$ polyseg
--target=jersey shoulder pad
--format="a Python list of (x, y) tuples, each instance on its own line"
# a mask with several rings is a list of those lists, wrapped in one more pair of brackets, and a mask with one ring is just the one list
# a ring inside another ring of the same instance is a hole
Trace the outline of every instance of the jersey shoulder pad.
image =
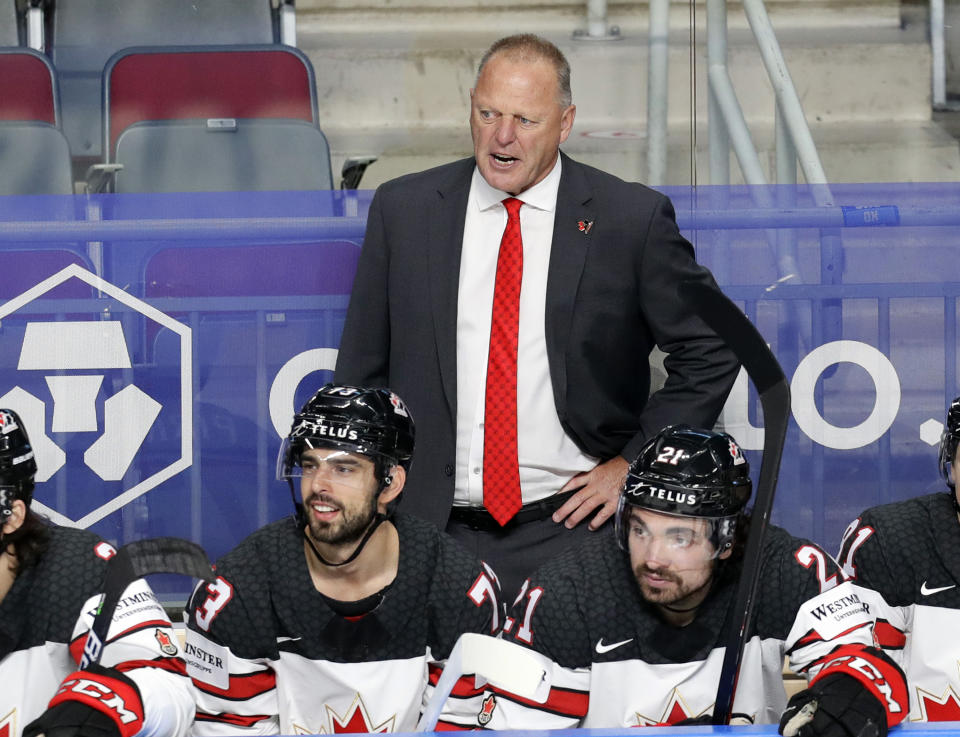
[(919, 585), (931, 572), (931, 566), (939, 567), (937, 561), (949, 559), (960, 562), (960, 530), (951, 493), (941, 492), (869, 508), (849, 526), (844, 535), (840, 558), (845, 574), (858, 584), (876, 590), (891, 604), (906, 605), (914, 601)]
[(618, 547), (611, 534), (600, 532), (540, 567), (531, 577), (510, 612), (509, 631), (506, 636), (545, 655), (564, 668), (589, 667), (593, 661), (594, 633), (613, 639), (625, 621), (630, 623), (638, 614), (638, 603), (628, 557)]
[(225, 645), (246, 657), (269, 657), (276, 653), (276, 629), (275, 602), (285, 600), (283, 589), (288, 586), (292, 572), (305, 566), (302, 540), (292, 519), (288, 518), (267, 525), (253, 533), (220, 559), (215, 564), (217, 579), (213, 584), (200, 584), (194, 592), (189, 603), (190, 625), (215, 642)]
[(398, 532), (401, 549), (401, 567), (388, 595), (396, 605), (412, 606), (430, 619), (430, 644), (435, 658), (445, 658), (462, 632), (495, 634), (503, 624), (503, 608), (499, 589), (492, 571), (454, 539), (431, 524), (413, 516), (395, 515), (393, 520)]
[(792, 629), (798, 613), (808, 601), (840, 585), (844, 579), (835, 560), (818, 545), (804, 538), (795, 537), (779, 527), (771, 525), (767, 530), (758, 596), (759, 603), (756, 621), (756, 632), (762, 637), (785, 638)]
[(34, 570), (24, 573), (32, 579), (27, 609), (30, 613), (31, 627), (41, 626), (46, 630), (45, 636), (53, 641), (68, 642), (86, 601), (102, 592), (107, 562), (115, 552), (114, 548), (89, 531), (66, 527), (50, 526), (48, 546)]

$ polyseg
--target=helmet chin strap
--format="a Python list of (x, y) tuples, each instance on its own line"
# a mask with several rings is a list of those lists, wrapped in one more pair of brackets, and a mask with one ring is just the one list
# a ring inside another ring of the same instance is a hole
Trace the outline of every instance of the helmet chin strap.
[[(349, 564), (359, 556), (371, 537), (381, 524), (389, 518), (388, 514), (376, 512), (364, 535), (351, 555), (342, 562), (336, 563), (326, 560), (321, 554), (306, 531), (307, 527), (306, 514), (302, 504), (296, 501), (296, 494), (293, 481), (288, 477), (288, 483), (296, 512), (295, 518), (299, 529), (316, 559), (323, 565), (330, 567), (339, 567)], [(389, 484), (392, 480), (389, 476), (385, 483)]]
[(306, 532), (306, 524), (300, 525), (301, 533), (307, 542), (310, 549), (318, 561), (322, 564), (329, 567), (338, 567), (346, 565), (350, 563), (358, 557), (373, 534), (382, 523), (387, 520), (387, 515), (377, 512), (362, 539), (351, 555), (343, 561), (338, 563), (330, 562), (323, 557), (315, 546), (309, 535)]

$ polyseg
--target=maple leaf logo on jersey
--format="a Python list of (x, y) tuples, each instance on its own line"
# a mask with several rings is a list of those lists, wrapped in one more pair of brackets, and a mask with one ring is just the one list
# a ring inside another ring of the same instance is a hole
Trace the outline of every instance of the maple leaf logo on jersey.
[(178, 652), (177, 647), (170, 636), (159, 628), (155, 630), (154, 636), (158, 643), (162, 652), (169, 656), (175, 656)]
[(483, 700), (480, 711), (477, 716), (478, 721), (481, 726), (485, 726), (492, 719), (493, 713), (497, 705), (494, 693), (490, 695)]
[(646, 716), (636, 712), (637, 726), (643, 727), (647, 726), (668, 725), (675, 724), (685, 719), (698, 716), (709, 712), (709, 708), (703, 711), (698, 714), (693, 712), (685, 703), (677, 689), (674, 689), (671, 694), (670, 700), (659, 718)]
[(17, 734), (16, 725), (16, 707), (0, 719), (0, 737), (13, 737)]
[(358, 692), (356, 696), (344, 715), (339, 715), (329, 704), (325, 705), (328, 718), (327, 723), (315, 733), (324, 734), (379, 733), (386, 733), (393, 732), (396, 715), (391, 716), (378, 724), (375, 724)]
[(917, 701), (920, 706), (922, 719), (926, 721), (960, 721), (960, 699), (952, 686), (948, 686), (943, 695), (938, 697), (917, 687)]

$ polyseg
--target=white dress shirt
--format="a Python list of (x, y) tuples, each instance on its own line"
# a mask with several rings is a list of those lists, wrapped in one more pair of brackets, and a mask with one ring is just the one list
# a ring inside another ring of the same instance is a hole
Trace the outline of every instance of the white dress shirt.
[[(545, 179), (516, 197), (524, 203), (520, 211), (523, 252), (523, 269), (519, 317), (517, 395), (519, 473), (523, 504), (555, 495), (574, 474), (593, 468), (599, 460), (583, 453), (564, 432), (557, 415), (548, 363), (545, 333), (545, 295), (561, 165), (560, 156)], [(500, 242), (508, 218), (502, 200), (512, 195), (491, 187), (475, 168), (467, 205), (459, 278), (457, 324), (457, 389), (455, 505), (482, 507), (485, 386), (494, 287)]]

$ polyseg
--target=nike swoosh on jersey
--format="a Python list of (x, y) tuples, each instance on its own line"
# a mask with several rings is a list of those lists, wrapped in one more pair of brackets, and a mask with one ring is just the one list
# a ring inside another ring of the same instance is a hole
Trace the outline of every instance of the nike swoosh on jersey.
[(275, 639), (278, 644), (284, 642), (295, 642), (300, 640), (303, 638), (300, 636), (296, 637), (284, 636), (279, 636)]
[(603, 638), (600, 638), (596, 644), (595, 649), (598, 654), (603, 654), (613, 650), (632, 641), (635, 638), (631, 638), (619, 642), (608, 644), (603, 644)]
[(921, 595), (928, 596), (940, 592), (951, 589), (956, 587), (956, 585), (950, 585), (941, 587), (933, 588), (928, 588), (926, 580), (924, 581), (921, 587)]

